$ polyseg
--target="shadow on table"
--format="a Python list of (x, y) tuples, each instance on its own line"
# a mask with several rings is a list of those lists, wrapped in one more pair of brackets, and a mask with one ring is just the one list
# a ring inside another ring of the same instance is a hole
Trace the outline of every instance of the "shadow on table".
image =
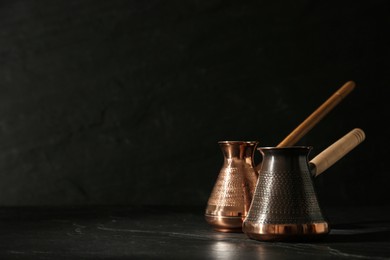
[(383, 242), (390, 241), (390, 223), (366, 222), (359, 223), (337, 224), (331, 226), (331, 231), (325, 241), (332, 242), (378, 242), (382, 241)]

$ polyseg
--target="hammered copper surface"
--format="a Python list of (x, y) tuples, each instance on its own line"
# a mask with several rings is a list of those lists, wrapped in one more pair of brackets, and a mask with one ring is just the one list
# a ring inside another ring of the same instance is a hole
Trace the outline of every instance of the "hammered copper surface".
[(283, 148), (269, 147), (258, 148), (263, 156), (262, 166), (250, 209), (243, 223), (243, 231), (251, 238), (262, 240), (283, 240), (284, 238), (313, 237), (324, 234), (329, 232), (328, 224), (324, 217), (318, 202), (317, 196), (314, 188), (307, 158), (312, 147), (296, 146), (298, 147), (287, 147)]
[(257, 180), (257, 174), (254, 168), (253, 157), (258, 141), (220, 141), (219, 144), (224, 157), (224, 162), (210, 196), (207, 205), (205, 212), (205, 219), (215, 230), (223, 232), (242, 232), (242, 222), (248, 212), (253, 195)]

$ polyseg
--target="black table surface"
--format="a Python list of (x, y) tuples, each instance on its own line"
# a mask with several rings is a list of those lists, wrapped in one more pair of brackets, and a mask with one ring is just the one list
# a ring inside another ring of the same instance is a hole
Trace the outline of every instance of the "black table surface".
[(144, 206), (90, 206), (86, 207), (0, 207), (0, 259), (305, 259), (390, 259), (390, 207), (339, 207), (325, 208), (324, 213), (331, 225), (331, 232), (322, 241), (310, 242), (263, 242), (250, 239), (243, 233), (223, 233), (214, 231), (204, 220), (204, 209), (200, 207)]

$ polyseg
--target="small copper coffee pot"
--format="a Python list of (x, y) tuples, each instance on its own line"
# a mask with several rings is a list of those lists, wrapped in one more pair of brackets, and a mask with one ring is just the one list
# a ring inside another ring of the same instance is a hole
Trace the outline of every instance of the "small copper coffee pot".
[(224, 156), (224, 162), (210, 196), (207, 205), (205, 212), (205, 219), (216, 231), (227, 232), (242, 232), (242, 220), (246, 217), (253, 195), (257, 180), (257, 173), (254, 167), (253, 159), (255, 150), (258, 144), (258, 141), (220, 141), (218, 142)]
[(330, 229), (327, 221), (324, 217), (320, 207), (312, 180), (312, 176), (318, 176), (360, 143), (365, 139), (365, 133), (360, 129), (356, 128), (341, 138), (326, 149), (308, 163), (308, 155), (312, 148), (307, 146), (275, 147), (262, 147), (258, 148), (263, 156), (262, 165), (252, 202), (247, 215), (243, 222), (243, 232), (253, 239), (265, 241), (302, 240), (321, 238), (329, 233)]

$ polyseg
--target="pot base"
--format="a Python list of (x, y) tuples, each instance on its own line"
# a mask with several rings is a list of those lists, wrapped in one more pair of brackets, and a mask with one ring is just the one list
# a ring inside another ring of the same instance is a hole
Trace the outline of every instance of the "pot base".
[(323, 222), (304, 224), (252, 224), (243, 222), (243, 231), (249, 238), (262, 241), (294, 241), (311, 240), (309, 241), (320, 239), (326, 236), (330, 231), (329, 226), (327, 222)]
[(242, 217), (233, 217), (229, 216), (229, 217), (222, 216), (208, 215), (206, 213), (205, 218), (207, 222), (207, 223), (211, 225), (215, 231), (223, 232), (228, 233), (242, 233), (242, 224), (243, 220)]

